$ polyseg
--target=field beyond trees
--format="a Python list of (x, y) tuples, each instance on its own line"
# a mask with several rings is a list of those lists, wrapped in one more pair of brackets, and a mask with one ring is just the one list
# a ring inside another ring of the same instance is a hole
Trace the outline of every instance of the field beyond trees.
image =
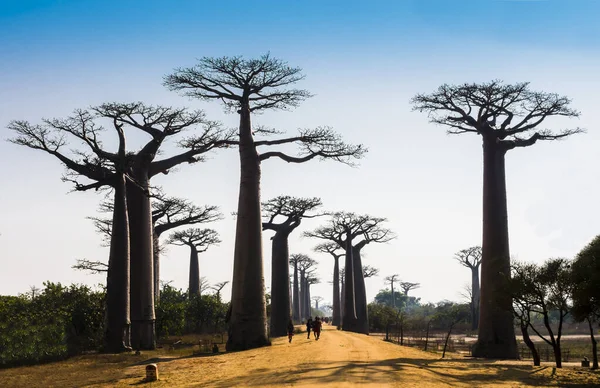
[(444, 360), (436, 353), (426, 352), (385, 342), (379, 338), (335, 330), (332, 326), (325, 326), (320, 341), (307, 340), (304, 333), (296, 334), (290, 345), (284, 337), (274, 339), (272, 346), (240, 352), (200, 355), (193, 355), (191, 349), (172, 350), (165, 348), (136, 355), (132, 354), (78, 356), (65, 361), (44, 365), (0, 370), (0, 379), (3, 387), (19, 386), (38, 387), (76, 387), (127, 386), (144, 384), (145, 365), (156, 362), (159, 372), (159, 382), (147, 383), (154, 387), (200, 386), (205, 387), (260, 387), (299, 386), (340, 387), (361, 386), (384, 387), (446, 387), (549, 386), (572, 387), (599, 386), (600, 373), (568, 364), (558, 370), (547, 362), (536, 368), (526, 361), (487, 361), (448, 354)]

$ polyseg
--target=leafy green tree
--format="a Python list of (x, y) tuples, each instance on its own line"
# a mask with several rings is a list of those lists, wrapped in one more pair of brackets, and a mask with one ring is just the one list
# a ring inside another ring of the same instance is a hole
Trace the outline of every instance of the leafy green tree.
[[(565, 258), (548, 259), (544, 264), (515, 263), (512, 267), (513, 278), (510, 282), (510, 289), (512, 298), (522, 305), (530, 305), (531, 312), (539, 314), (543, 317), (544, 326), (547, 332), (547, 337), (540, 333), (533, 324), (529, 326), (541, 339), (553, 348), (556, 366), (558, 368), (562, 368), (561, 340), (563, 325), (566, 316), (571, 312), (571, 298), (573, 290), (573, 285), (570, 262)], [(551, 314), (555, 310), (559, 316), (557, 325), (554, 329), (551, 324)]]
[(593, 324), (600, 322), (600, 287), (597, 286), (600, 284), (600, 235), (598, 235), (585, 247), (579, 252), (572, 263), (573, 299), (572, 314), (575, 320), (579, 322), (586, 320), (589, 326), (593, 352), (593, 369), (598, 369), (597, 343), (594, 335)]
[(457, 304), (452, 302), (442, 301), (436, 307), (436, 313), (433, 320), (438, 326), (445, 328), (447, 331), (442, 356), (444, 358), (451, 333), (454, 327), (457, 323), (469, 321), (470, 315), (470, 306), (466, 304)]

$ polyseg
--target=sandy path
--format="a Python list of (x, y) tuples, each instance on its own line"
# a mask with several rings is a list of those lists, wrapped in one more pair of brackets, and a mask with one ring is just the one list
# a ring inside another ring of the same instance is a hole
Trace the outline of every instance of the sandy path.
[[(600, 382), (597, 374), (583, 376), (572, 370), (565, 370), (552, 375), (552, 367), (544, 366), (535, 368), (526, 362), (499, 363), (460, 359), (441, 360), (438, 355), (384, 342), (379, 338), (338, 331), (331, 327), (326, 327), (319, 341), (306, 339), (306, 334), (295, 335), (292, 345), (288, 343), (286, 338), (275, 339), (271, 347), (214, 356), (158, 360), (160, 380), (151, 386), (215, 387), (219, 388), (240, 387), (279, 387), (302, 386), (335, 387), (367, 386), (374, 387), (437, 387), (548, 386), (569, 383), (575, 376), (578, 383)], [(131, 377), (112, 382), (127, 385), (139, 383), (144, 371), (144, 364), (127, 368), (126, 373)]]
[[(288, 344), (287, 338), (275, 338), (272, 346), (242, 352), (187, 356), (163, 350), (148, 352), (138, 356), (132, 354), (79, 356), (66, 361), (35, 366), (0, 370), (0, 387), (61, 387), (107, 387), (141, 385), (155, 387), (289, 387), (293, 386), (332, 387), (521, 387), (529, 386), (546, 387), (552, 386), (571, 387), (600, 386), (600, 373), (572, 367), (555, 370), (550, 363), (534, 368), (529, 361), (499, 362), (468, 359), (459, 357), (441, 360), (439, 355), (384, 342), (381, 337), (360, 335), (336, 330), (326, 325), (320, 341), (306, 339), (306, 333), (295, 336), (292, 344)], [(150, 383), (143, 382), (147, 363), (157, 363), (159, 370), (159, 381)]]

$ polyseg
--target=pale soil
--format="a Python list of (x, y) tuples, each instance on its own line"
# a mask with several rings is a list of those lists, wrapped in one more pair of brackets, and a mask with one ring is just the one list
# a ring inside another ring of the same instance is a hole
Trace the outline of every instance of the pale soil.
[(345, 387), (361, 386), (376, 387), (489, 387), (556, 386), (567, 387), (600, 386), (600, 374), (586, 369), (569, 367), (557, 371), (549, 365), (534, 368), (529, 362), (497, 362), (459, 358), (441, 360), (439, 355), (384, 342), (379, 338), (338, 331), (327, 325), (319, 341), (306, 339), (306, 334), (296, 334), (291, 345), (286, 338), (273, 339), (273, 346), (242, 352), (202, 356), (163, 355), (148, 360), (148, 355), (86, 356), (46, 365), (0, 370), (0, 386), (52, 387), (117, 386), (144, 385), (145, 365), (151, 362), (158, 364), (160, 381), (149, 384), (153, 387), (286, 387), (290, 386)]

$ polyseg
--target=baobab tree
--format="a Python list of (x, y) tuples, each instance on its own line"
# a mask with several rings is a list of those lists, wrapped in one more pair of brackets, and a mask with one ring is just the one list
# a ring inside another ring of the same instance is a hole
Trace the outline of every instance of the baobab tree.
[(299, 273), (299, 282), (300, 286), (299, 299), (299, 303), (300, 319), (302, 320), (308, 317), (308, 315), (310, 312), (310, 308), (307, 304), (307, 300), (310, 306), (310, 299), (307, 292), (308, 290), (307, 284), (306, 282), (308, 278), (314, 270), (314, 266), (317, 264), (316, 261), (307, 255), (303, 254), (290, 255), (290, 260), (297, 262)]
[(394, 284), (399, 281), (398, 276), (400, 275), (396, 274), (392, 274), (394, 275), (386, 276), (384, 280), (385, 282), (390, 284), (392, 297), (392, 307), (394, 308), (396, 307), (395, 302), (394, 288)]
[[(102, 149), (98, 137), (102, 129), (96, 121), (100, 116), (92, 110), (76, 110), (73, 115), (64, 119), (43, 119), (41, 124), (32, 124), (26, 121), (11, 121), (7, 127), (17, 135), (9, 141), (15, 144), (42, 151), (56, 158), (68, 169), (62, 180), (74, 183), (74, 191), (98, 190), (106, 186), (114, 189), (113, 235), (111, 239), (107, 275), (106, 320), (103, 350), (109, 352), (118, 352), (130, 350), (130, 262), (129, 227), (125, 182), (132, 180), (127, 171), (126, 146), (123, 125), (113, 121), (113, 125), (118, 137), (118, 150), (115, 154)], [(88, 151), (77, 149), (69, 151), (67, 137), (71, 136), (84, 143)]]
[[(160, 254), (162, 250), (159, 243), (160, 236), (166, 232), (179, 227), (211, 222), (222, 219), (222, 215), (217, 206), (198, 206), (185, 199), (166, 195), (160, 187), (152, 187), (150, 191), (152, 211), (153, 249), (155, 302), (158, 303), (160, 295)], [(112, 223), (110, 219), (99, 217), (86, 217), (92, 220), (97, 230), (103, 237), (105, 243), (110, 241)], [(93, 273), (103, 270), (103, 263), (79, 260), (73, 268), (87, 270)], [(107, 200), (100, 203), (99, 212), (113, 212), (113, 201)]]
[(289, 263), (293, 268), (293, 278), (292, 301), (292, 318), (293, 322), (298, 323), (301, 319), (300, 294), (300, 281), (299, 274), (300, 276), (299, 265), (304, 255), (296, 254), (290, 256)]
[[(313, 159), (331, 159), (344, 163), (363, 156), (365, 149), (362, 145), (355, 146), (344, 143), (338, 134), (326, 127), (300, 130), (299, 135), (275, 140), (256, 140), (253, 136), (274, 134), (282, 132), (258, 127), (252, 128), (250, 114), (271, 109), (287, 109), (295, 107), (311, 96), (306, 90), (295, 89), (291, 86), (304, 78), (300, 68), (290, 67), (286, 62), (273, 58), (267, 54), (257, 59), (245, 59), (241, 57), (201, 58), (195, 67), (176, 69), (174, 73), (165, 77), (165, 84), (169, 89), (193, 98), (222, 101), (227, 111), (239, 113), (240, 119), (238, 139), (241, 172), (234, 255), (231, 308), (226, 350), (241, 350), (269, 345), (266, 327), (267, 316), (264, 294), (264, 277), (262, 251), (262, 229), (260, 191), (261, 163), (268, 159), (277, 158), (290, 163), (303, 163)], [(259, 147), (295, 144), (300, 145), (300, 153), (296, 156), (277, 151), (258, 152)]]
[(367, 244), (375, 242), (382, 243), (389, 241), (395, 237), (390, 230), (381, 226), (386, 219), (346, 212), (336, 212), (325, 226), (322, 226), (311, 232), (305, 232), (305, 236), (327, 240), (335, 243), (346, 250), (345, 269), (343, 317), (342, 321), (344, 330), (368, 334), (369, 330), (366, 293), (361, 255), (361, 251)]
[(562, 139), (585, 130), (578, 128), (554, 131), (540, 126), (553, 115), (571, 118), (579, 117), (580, 113), (569, 107), (571, 100), (559, 94), (531, 91), (528, 83), (506, 84), (495, 80), (483, 84), (442, 85), (432, 94), (418, 94), (411, 101), (416, 111), (428, 112), (431, 122), (449, 127), (448, 134), (474, 133), (481, 136), (483, 145), (483, 227), (479, 327), (478, 340), (473, 349), (473, 356), (492, 358), (519, 358), (513, 322), (511, 296), (506, 290), (506, 283), (510, 278), (510, 260), (505, 169), (505, 155), (509, 150), (531, 146), (540, 141)]
[(339, 247), (339, 245), (334, 242), (327, 242), (317, 245), (313, 251), (330, 254), (334, 258), (333, 281), (333, 291), (332, 314), (332, 325), (339, 326), (341, 322), (340, 297), (340, 279), (339, 258), (344, 256), (343, 249)]
[(189, 288), (188, 288), (190, 297), (197, 295), (199, 296), (201, 292), (200, 286), (199, 253), (203, 253), (211, 246), (221, 242), (216, 231), (211, 229), (190, 228), (185, 230), (173, 232), (170, 236), (168, 242), (169, 244), (181, 246), (188, 246), (190, 250)]
[[(130, 261), (131, 271), (131, 316), (132, 324), (131, 333), (133, 349), (155, 349), (154, 278), (152, 211), (149, 191), (151, 178), (159, 174), (165, 174), (174, 167), (183, 163), (194, 163), (202, 159), (198, 156), (217, 147), (228, 147), (231, 134), (223, 129), (219, 123), (207, 120), (203, 111), (190, 111), (168, 107), (150, 106), (138, 102), (125, 104), (109, 103), (95, 108), (102, 116), (110, 119), (117, 123), (143, 132), (152, 138), (138, 152), (128, 154), (128, 174), (132, 179), (127, 186), (127, 198), (130, 229), (131, 257)], [(187, 150), (171, 157), (159, 160), (155, 159), (163, 143), (184, 131), (196, 127), (202, 127), (200, 135), (187, 138), (179, 143)]]
[(160, 298), (160, 289), (159, 285), (160, 277), (160, 254), (161, 250), (159, 240), (161, 235), (166, 232), (180, 227), (217, 221), (222, 219), (223, 217), (219, 210), (218, 206), (198, 206), (185, 199), (170, 196), (166, 196), (163, 191), (157, 189), (152, 194), (152, 208), (153, 244), (154, 277), (155, 287), (155, 301), (158, 302)]
[(363, 267), (362, 265), (363, 278), (368, 278), (377, 276), (379, 273), (379, 269), (377, 268), (375, 268), (369, 265), (364, 265)]
[(305, 317), (309, 317), (312, 316), (311, 306), (311, 302), (312, 298), (311, 299), (310, 289), (311, 285), (317, 284), (320, 283), (320, 279), (318, 278), (314, 275), (314, 271), (312, 271), (306, 275), (305, 280), (305, 294), (304, 292), (305, 299), (305, 303), (306, 313)]
[(482, 251), (480, 246), (475, 246), (459, 251), (454, 255), (454, 259), (458, 261), (462, 265), (470, 269), (471, 271), (471, 298), (470, 302), (471, 306), (472, 329), (476, 331), (478, 327), (479, 315), (480, 291), (479, 268), (481, 264)]
[(324, 300), (324, 298), (320, 296), (315, 296), (311, 298), (315, 303), (315, 309), (318, 310), (319, 310), (319, 303)]
[(271, 288), (270, 333), (271, 337), (283, 336), (287, 335), (287, 328), (291, 311), (289, 289), (289, 254), (288, 237), (301, 223), (302, 218), (311, 218), (316, 216), (310, 213), (322, 205), (320, 198), (296, 198), (289, 196), (279, 196), (262, 204), (263, 214), (262, 230), (272, 230), (276, 232), (272, 239), (272, 265)]
[(230, 282), (228, 281), (225, 281), (217, 283), (211, 287), (215, 292), (215, 295), (220, 302), (221, 298), (221, 292), (224, 287)]
[(400, 288), (402, 289), (405, 296), (408, 296), (408, 292), (412, 290), (420, 287), (420, 283), (404, 282), (400, 282)]

